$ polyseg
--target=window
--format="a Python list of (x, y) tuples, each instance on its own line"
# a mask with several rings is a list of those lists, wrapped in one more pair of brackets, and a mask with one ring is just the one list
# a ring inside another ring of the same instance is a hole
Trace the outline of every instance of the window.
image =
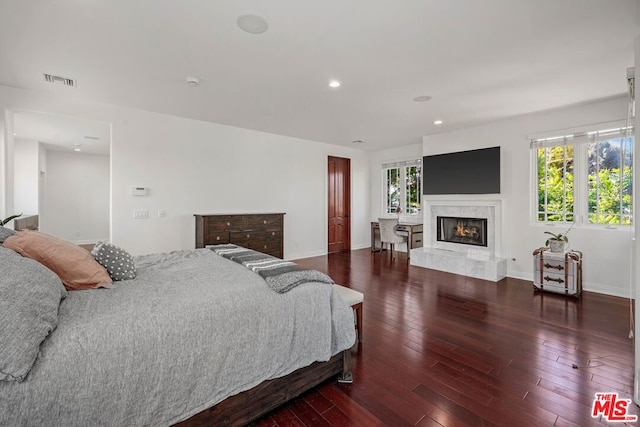
[(632, 190), (633, 172), (632, 157), (633, 143), (632, 128), (621, 127), (612, 129), (581, 133), (532, 141), (532, 147), (535, 151), (536, 189), (536, 221), (541, 222), (578, 222), (583, 224), (604, 225), (630, 225), (632, 221)]
[(383, 164), (384, 192), (384, 212), (389, 214), (398, 212), (398, 208), (406, 214), (415, 215), (419, 214), (421, 210), (422, 183), (421, 170), (421, 160), (412, 160), (403, 162)]
[(573, 222), (574, 216), (574, 208), (573, 204), (574, 194), (573, 175), (574, 149), (572, 145), (537, 148), (537, 154), (538, 212), (537, 211), (538, 221), (560, 221)]
[(625, 137), (592, 142), (588, 146), (588, 222), (596, 224), (618, 224), (631, 225), (632, 195), (632, 137)]

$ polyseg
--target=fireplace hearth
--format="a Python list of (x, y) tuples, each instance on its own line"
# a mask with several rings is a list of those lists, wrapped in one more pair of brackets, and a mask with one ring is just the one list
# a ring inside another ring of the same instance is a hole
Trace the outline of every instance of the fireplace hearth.
[(450, 217), (452, 216), (437, 216), (437, 241), (487, 247), (487, 218), (482, 218)]

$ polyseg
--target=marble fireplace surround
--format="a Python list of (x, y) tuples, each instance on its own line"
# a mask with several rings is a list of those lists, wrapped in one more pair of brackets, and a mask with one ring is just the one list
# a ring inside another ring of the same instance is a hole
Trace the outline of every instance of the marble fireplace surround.
[[(442, 201), (426, 201), (425, 216), (424, 220), (425, 228), (429, 230), (428, 237), (428, 241), (425, 246), (437, 249), (441, 249), (459, 252), (471, 253), (490, 256), (500, 256), (501, 250), (501, 200), (469, 200), (465, 201), (461, 200), (446, 200)], [(472, 218), (487, 218), (487, 247), (465, 245), (456, 243), (437, 241), (437, 216), (461, 217)]]
[[(502, 219), (501, 215), (502, 207), (501, 199), (475, 199), (471, 200), (455, 199), (439, 199), (437, 200), (424, 200), (424, 212), (425, 246), (411, 251), (410, 263), (420, 267), (439, 270), (496, 282), (506, 277), (507, 260), (500, 257), (502, 250)], [(487, 247), (476, 246), (447, 242), (437, 241), (437, 216), (480, 218), (487, 218)]]

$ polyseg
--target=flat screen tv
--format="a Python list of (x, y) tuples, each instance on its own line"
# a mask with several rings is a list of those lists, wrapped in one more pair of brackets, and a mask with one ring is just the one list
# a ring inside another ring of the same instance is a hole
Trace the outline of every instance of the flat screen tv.
[(495, 194), (500, 193), (500, 147), (487, 148), (451, 153), (424, 156), (422, 168), (423, 182), (423, 195), (462, 194)]

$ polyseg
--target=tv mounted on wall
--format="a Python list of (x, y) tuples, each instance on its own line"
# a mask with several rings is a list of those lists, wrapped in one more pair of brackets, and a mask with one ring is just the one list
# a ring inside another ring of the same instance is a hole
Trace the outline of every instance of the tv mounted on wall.
[(495, 194), (500, 193), (500, 146), (480, 149), (435, 155), (424, 156), (422, 168), (423, 182), (423, 195), (462, 194)]

